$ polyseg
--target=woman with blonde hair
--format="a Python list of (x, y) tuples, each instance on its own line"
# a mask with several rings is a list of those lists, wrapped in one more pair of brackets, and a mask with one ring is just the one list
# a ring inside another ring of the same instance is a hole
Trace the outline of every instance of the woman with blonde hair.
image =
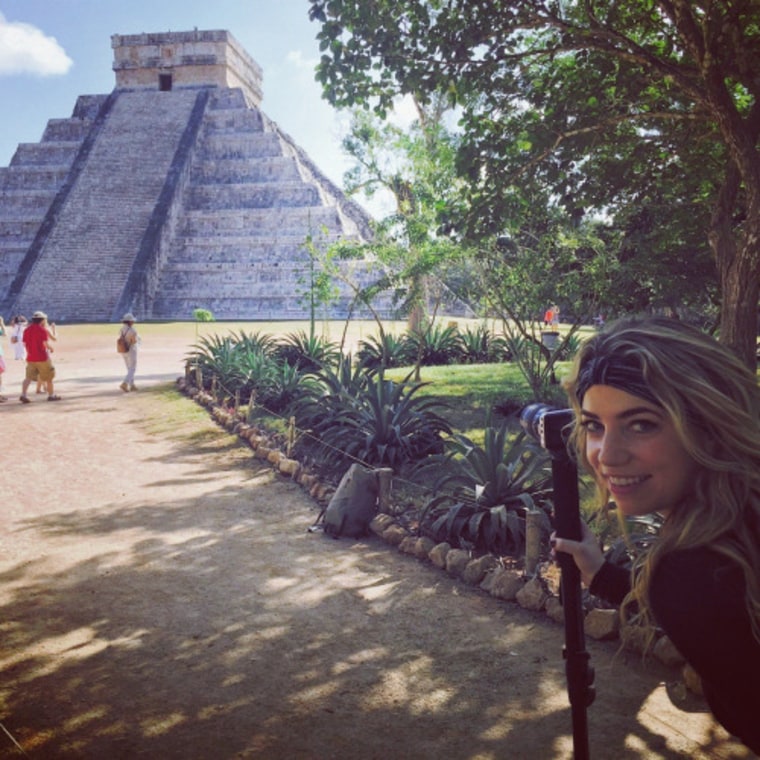
[(728, 349), (699, 330), (672, 318), (629, 318), (607, 326), (582, 346), (565, 386), (576, 417), (572, 440), (580, 462), (594, 475), (601, 506), (612, 500), (623, 517), (659, 513), (665, 520), (655, 545), (635, 561), (632, 571), (607, 563), (592, 532), (584, 524), (582, 542), (554, 537), (555, 551), (570, 552), (590, 592), (626, 608), (633, 603), (644, 617), (659, 625), (701, 678), (705, 698), (718, 721), (754, 751), (760, 754), (760, 394), (756, 376)]

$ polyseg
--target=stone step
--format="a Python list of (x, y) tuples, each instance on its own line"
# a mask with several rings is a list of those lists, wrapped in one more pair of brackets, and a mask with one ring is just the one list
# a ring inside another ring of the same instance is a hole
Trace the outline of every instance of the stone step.
[(44, 190), (57, 191), (63, 183), (71, 166), (60, 166), (36, 165), (29, 166), (0, 169), (0, 190), (19, 190), (23, 191), (34, 190)]
[(236, 211), (244, 209), (270, 209), (274, 207), (318, 207), (320, 200), (318, 187), (300, 182), (271, 182), (264, 185), (249, 183), (237, 183), (194, 186), (189, 190), (187, 201), (187, 210), (225, 210)]
[(304, 239), (311, 229), (313, 235), (321, 234), (322, 227), (326, 227), (329, 233), (338, 234), (342, 233), (340, 216), (334, 207), (298, 207), (294, 208), (252, 209), (231, 210), (223, 209), (213, 211), (201, 210), (191, 210), (187, 212), (185, 224), (181, 233), (186, 236), (216, 236), (223, 238), (228, 235), (239, 236), (245, 234), (252, 237), (264, 235), (271, 236), (277, 231), (282, 230), (283, 234), (289, 234), (289, 230), (298, 230)]
[(210, 110), (204, 127), (207, 134), (219, 134), (226, 133), (241, 134), (251, 132), (260, 132), (264, 130), (264, 121), (259, 111), (242, 108), (234, 110)]
[(11, 167), (38, 166), (65, 166), (69, 168), (80, 147), (80, 142), (73, 141), (69, 142), (27, 143), (19, 144), (11, 162)]
[(32, 241), (39, 227), (40, 222), (38, 220), (24, 219), (18, 219), (4, 220), (0, 219), (0, 242), (6, 239), (15, 239)]
[(239, 159), (257, 159), (263, 157), (273, 157), (282, 155), (282, 149), (279, 140), (275, 134), (264, 132), (259, 133), (239, 134), (219, 134), (213, 133), (205, 135), (202, 142), (202, 147), (204, 159), (215, 161), (226, 158)]
[(28, 189), (30, 190), (0, 190), (0, 219), (26, 219), (43, 218), (46, 211), (55, 196), (55, 192)]
[(81, 144), (90, 128), (92, 122), (88, 119), (74, 118), (68, 118), (66, 119), (52, 119), (48, 121), (42, 138), (42, 142), (77, 142)]
[(232, 157), (211, 161), (205, 160), (197, 162), (193, 167), (191, 174), (192, 186), (235, 183), (295, 182), (301, 179), (296, 163), (289, 157), (279, 155), (260, 158), (255, 160)]

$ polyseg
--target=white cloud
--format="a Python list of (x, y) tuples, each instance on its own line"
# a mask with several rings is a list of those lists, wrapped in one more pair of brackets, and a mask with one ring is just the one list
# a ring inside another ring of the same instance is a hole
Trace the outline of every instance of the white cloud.
[(73, 63), (54, 37), (47, 36), (39, 29), (29, 24), (18, 22), (9, 22), (0, 12), (0, 76), (29, 73), (40, 76), (58, 75), (67, 73)]

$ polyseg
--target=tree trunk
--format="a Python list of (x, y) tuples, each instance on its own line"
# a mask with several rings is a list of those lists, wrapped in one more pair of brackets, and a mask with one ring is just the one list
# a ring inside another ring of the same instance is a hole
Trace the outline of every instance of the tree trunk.
[[(758, 265), (760, 246), (760, 188), (750, 188), (747, 214), (740, 233), (736, 234), (734, 217), (742, 176), (735, 161), (729, 159), (724, 179), (714, 206), (708, 238), (715, 258), (719, 278), (722, 300), (720, 326), (720, 341), (731, 348), (752, 370), (757, 368), (758, 300), (760, 296), (760, 274)], [(751, 180), (756, 178), (754, 174), (749, 173)]]
[(758, 319), (758, 301), (760, 294), (757, 268), (754, 264), (755, 257), (749, 251), (740, 251), (738, 255), (726, 267), (719, 265), (723, 301), (721, 311), (720, 336), (721, 343), (731, 347), (744, 362), (753, 369), (757, 367), (756, 350)]

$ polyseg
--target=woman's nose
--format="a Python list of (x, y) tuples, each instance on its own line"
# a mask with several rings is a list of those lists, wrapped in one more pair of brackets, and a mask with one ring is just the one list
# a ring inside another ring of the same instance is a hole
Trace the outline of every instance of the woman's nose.
[(599, 453), (599, 460), (601, 464), (608, 466), (614, 466), (626, 463), (629, 457), (629, 453), (623, 437), (613, 431), (607, 431), (600, 442)]

